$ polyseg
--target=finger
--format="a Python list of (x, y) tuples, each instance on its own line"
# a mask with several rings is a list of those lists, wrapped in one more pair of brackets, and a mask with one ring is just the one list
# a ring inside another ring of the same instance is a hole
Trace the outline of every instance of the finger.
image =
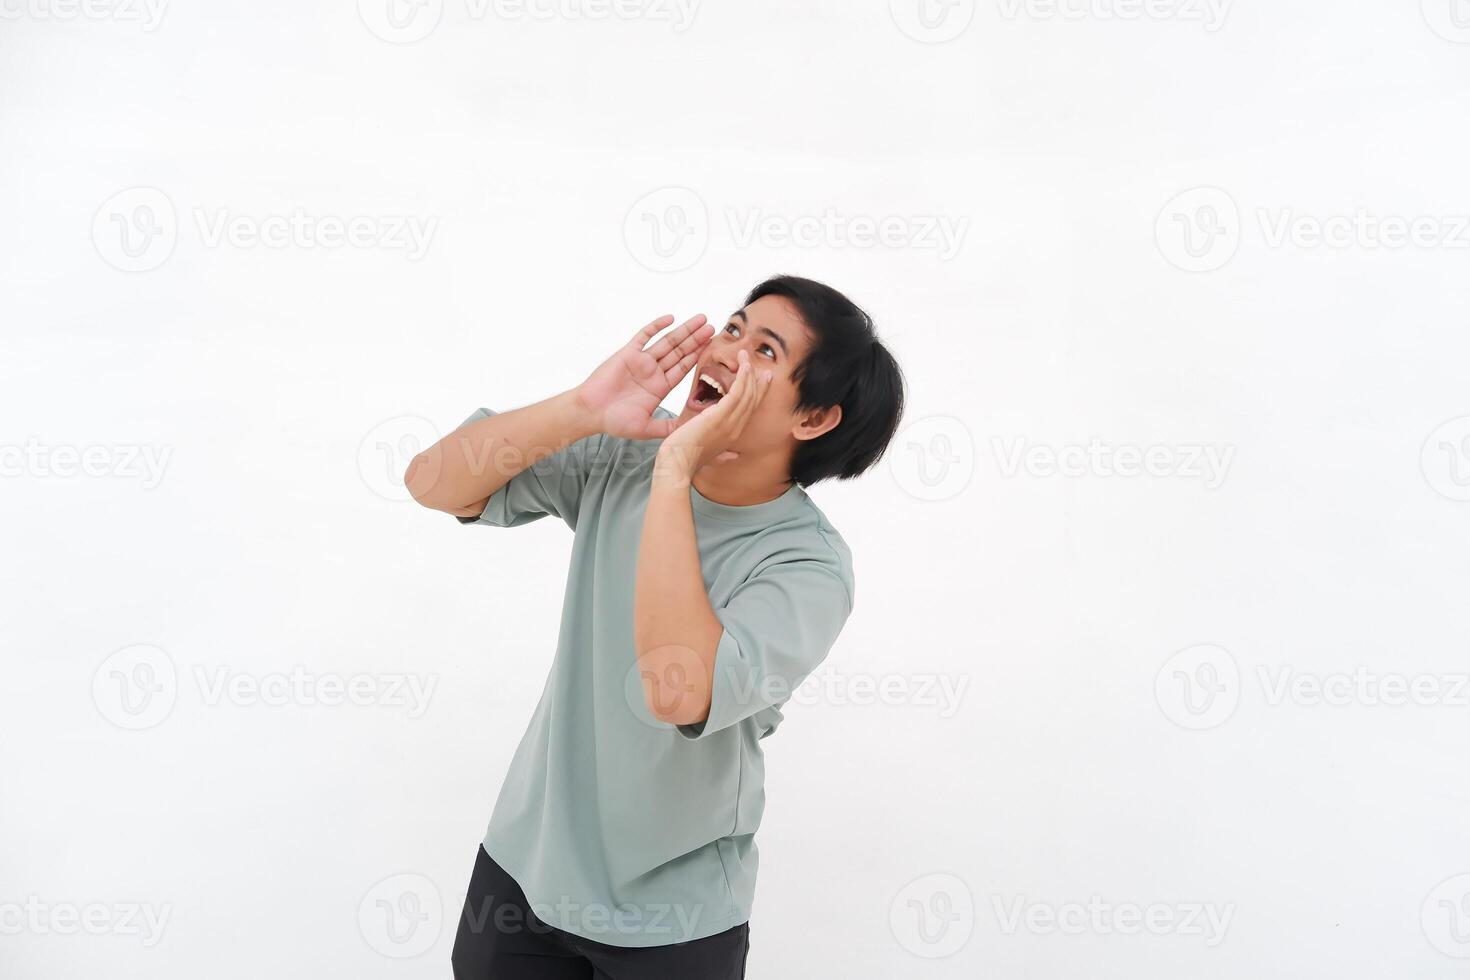
[(700, 328), (706, 321), (706, 317), (702, 314), (698, 314), (674, 330), (660, 338), (649, 348), (645, 352), (658, 361), (684, 341), (692, 332)]
[(652, 321), (638, 332), (629, 342), (628, 346), (636, 351), (642, 351), (644, 347), (654, 336), (674, 322), (674, 316), (666, 314)]
[(767, 392), (769, 385), (768, 370), (759, 371), (753, 366), (747, 363), (744, 372), (747, 376), (744, 382), (745, 386), (739, 402), (734, 408), (732, 421), (737, 427), (737, 435), (741, 430)]
[(692, 331), (659, 359), (659, 369), (667, 371), (692, 353), (696, 357), (713, 338), (713, 327), (706, 323)]
[(666, 383), (670, 389), (677, 385), (698, 362), (700, 354), (709, 341), (707, 341), (687, 353), (665, 371)]
[(755, 386), (754, 378), (755, 370), (750, 361), (749, 354), (742, 349), (737, 355), (738, 363), (734, 394), (737, 396), (731, 413), (742, 418), (746, 411), (752, 391)]
[(726, 450), (718, 454), (712, 462), (719, 463), (729, 462), (739, 458), (740, 453)]
[(645, 423), (643, 433), (639, 438), (644, 439), (660, 439), (667, 438), (674, 430), (677, 419), (650, 419)]

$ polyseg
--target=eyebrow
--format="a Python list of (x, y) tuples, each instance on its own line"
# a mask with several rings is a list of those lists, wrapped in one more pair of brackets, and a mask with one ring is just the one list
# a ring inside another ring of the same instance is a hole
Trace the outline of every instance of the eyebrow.
[[(789, 350), (786, 343), (782, 337), (774, 331), (767, 327), (763, 326), (755, 328), (760, 332), (774, 339), (781, 347), (783, 354), (789, 355)], [(743, 310), (737, 310), (732, 314), (731, 319), (738, 317), (743, 321), (748, 323), (748, 317)]]

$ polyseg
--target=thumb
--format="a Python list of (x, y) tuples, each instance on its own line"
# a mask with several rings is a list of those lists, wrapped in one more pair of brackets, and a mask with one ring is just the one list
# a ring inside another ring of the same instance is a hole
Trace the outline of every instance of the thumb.
[(659, 439), (668, 437), (674, 430), (677, 419), (650, 419), (645, 425), (643, 438), (648, 439)]
[(715, 463), (723, 463), (732, 461), (739, 458), (739, 453), (727, 450), (718, 454), (712, 462)]

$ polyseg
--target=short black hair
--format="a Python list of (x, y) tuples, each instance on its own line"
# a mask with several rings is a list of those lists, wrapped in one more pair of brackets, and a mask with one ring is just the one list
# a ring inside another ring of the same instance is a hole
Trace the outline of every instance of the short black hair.
[(792, 479), (805, 488), (827, 478), (851, 479), (870, 469), (882, 457), (896, 433), (903, 410), (905, 382), (897, 361), (877, 338), (871, 317), (843, 294), (821, 282), (781, 274), (757, 285), (746, 298), (744, 307), (766, 296), (782, 296), (793, 304), (812, 337), (811, 350), (791, 374), (798, 387), (798, 411), (806, 411), (840, 405), (843, 413), (837, 426), (817, 438), (800, 442), (792, 460)]

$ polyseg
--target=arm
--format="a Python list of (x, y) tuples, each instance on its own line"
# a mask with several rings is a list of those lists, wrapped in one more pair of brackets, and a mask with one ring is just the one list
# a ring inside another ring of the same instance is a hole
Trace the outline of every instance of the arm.
[(417, 502), (426, 507), (469, 518), (482, 512), (489, 497), (539, 458), (556, 451), (577, 440), (600, 431), (591, 411), (582, 405), (575, 388), (529, 406), (482, 419), (459, 428), (413, 459), (403, 477), (407, 488)]
[(600, 432), (629, 439), (663, 438), (673, 429), (672, 420), (652, 418), (655, 408), (692, 367), (714, 331), (700, 314), (646, 348), (659, 332), (673, 323), (673, 316), (662, 317), (647, 325), (575, 388), (528, 406), (474, 421), (454, 431), (412, 460), (403, 479), (413, 498), (426, 507), (462, 517), (473, 517), (483, 512), (489, 497), (534, 463), (580, 439)]
[(635, 648), (649, 710), (655, 719), (673, 725), (694, 724), (707, 718), (711, 703), (714, 661), (723, 628), (712, 607), (704, 588), (689, 492), (689, 479), (679, 472), (660, 471), (656, 465), (645, 515), (637, 562), (635, 592)]
[(711, 706), (716, 655), (724, 627), (712, 607), (704, 587), (689, 491), (694, 474), (705, 465), (726, 461), (738, 455), (723, 449), (738, 437), (748, 417), (769, 388), (770, 372), (754, 379), (747, 353), (740, 351), (736, 380), (728, 396), (690, 421), (662, 444), (656, 459), (640, 542), (635, 579), (634, 630), (635, 649), (649, 711), (656, 720), (675, 725), (694, 724), (706, 720)]

